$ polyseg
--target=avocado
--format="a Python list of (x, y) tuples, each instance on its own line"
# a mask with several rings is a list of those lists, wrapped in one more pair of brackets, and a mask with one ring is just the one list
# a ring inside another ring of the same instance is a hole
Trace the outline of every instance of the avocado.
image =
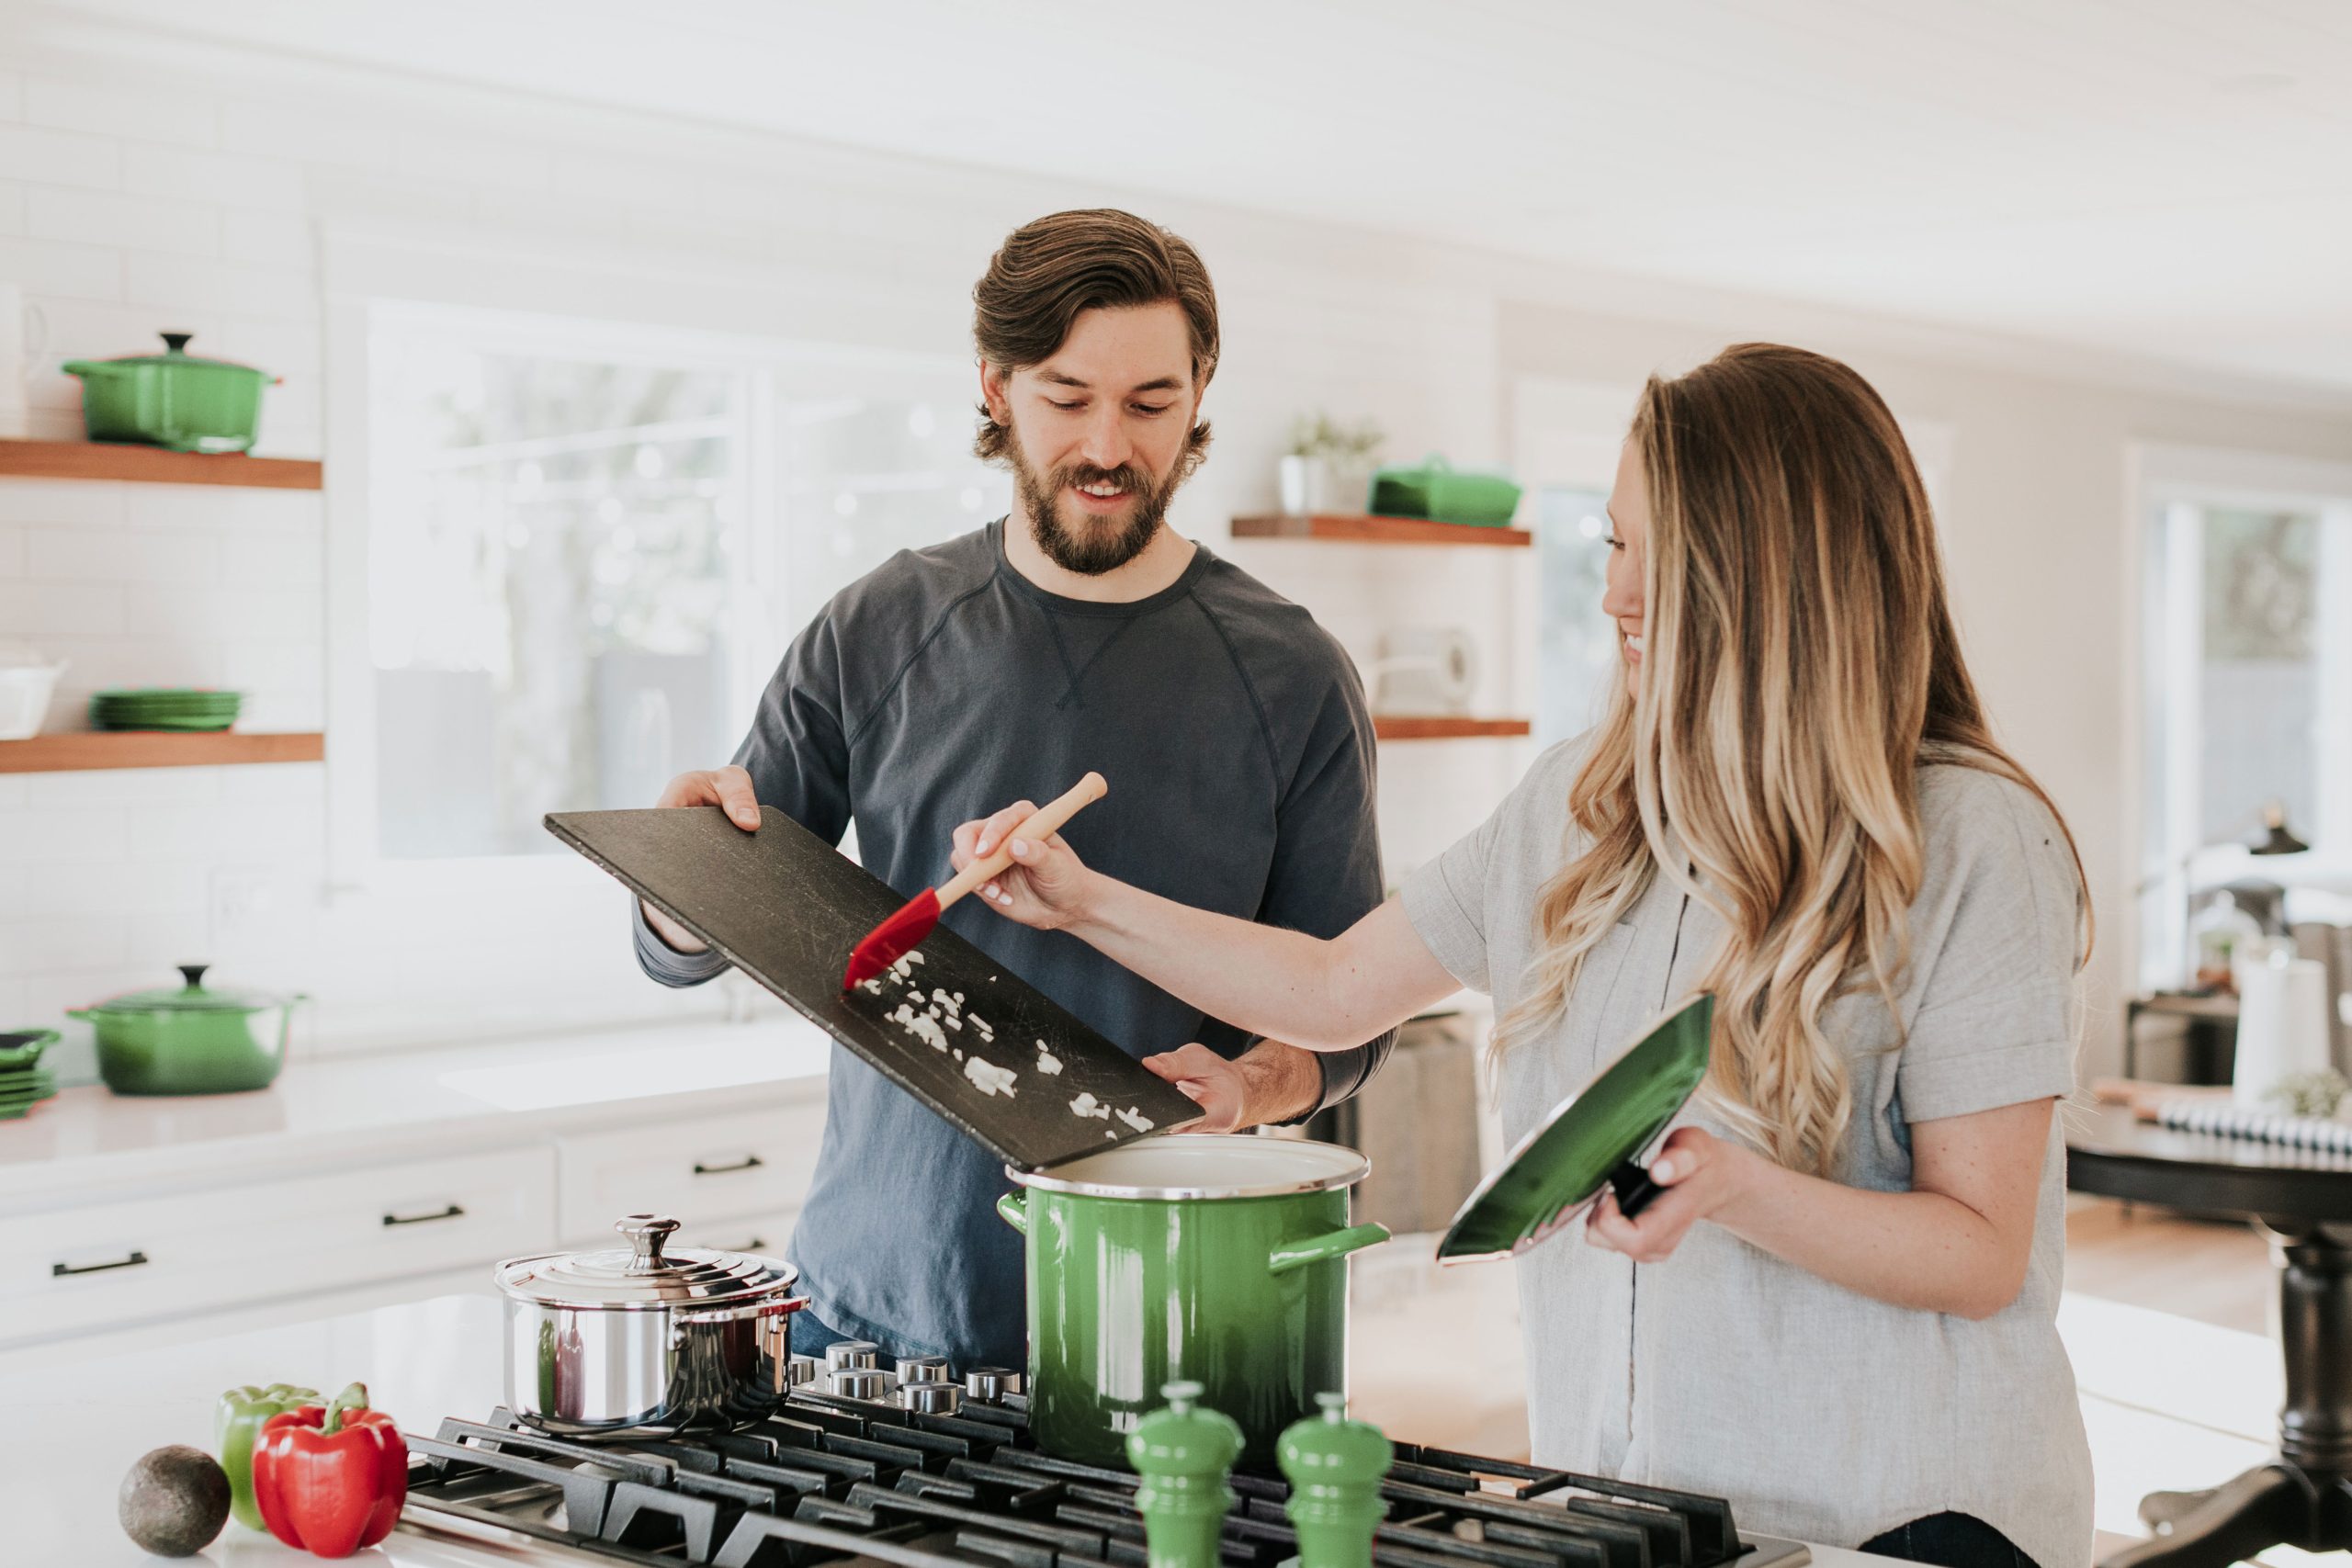
[(125, 1531), (141, 1549), (162, 1557), (187, 1557), (200, 1551), (218, 1537), (230, 1513), (232, 1489), (220, 1465), (204, 1450), (184, 1445), (171, 1445), (150, 1451), (134, 1464), (124, 1478), (119, 1496), (119, 1517)]

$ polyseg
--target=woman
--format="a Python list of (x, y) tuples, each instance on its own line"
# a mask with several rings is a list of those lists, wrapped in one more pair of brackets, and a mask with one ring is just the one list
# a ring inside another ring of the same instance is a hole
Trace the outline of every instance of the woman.
[[(1587, 1081), (1660, 1010), (1702, 991), (1717, 997), (1710, 1077), (1651, 1167), (1666, 1191), (1631, 1222), (1604, 1196), (1584, 1226), (1595, 1253), (1558, 1243), (1529, 1253), (1521, 1269), (1533, 1448), (1538, 1462), (1729, 1496), (1745, 1528), (1954, 1564), (2076, 1568), (2090, 1554), (2090, 1467), (2070, 1368), (2053, 1325), (2063, 1262), (2063, 1151), (2053, 1107), (2072, 1088), (2074, 986), (2090, 927), (2077, 856), (2049, 799), (1992, 739), (1947, 609), (1928, 504), (1894, 420), (1871, 388), (1845, 365), (1788, 347), (1751, 344), (1643, 391), (1613, 491), (1604, 611), (1619, 626), (1626, 677), (1597, 730), (1548, 750), (1491, 818), (1333, 942), (1203, 914), (1089, 873), (1058, 840), (1012, 845), (1016, 865), (984, 891), (996, 909), (1033, 926), (1066, 929), (1187, 1001), (1256, 1033), (1324, 1050), (1354, 1044), (1467, 985), (1496, 998), (1499, 1107), (1514, 1142)], [(1212, 1115), (1230, 1115), (1231, 1083), (1191, 1048), (1160, 1062)], [(957, 833), (957, 864), (986, 852), (1029, 810), (1025, 802)]]

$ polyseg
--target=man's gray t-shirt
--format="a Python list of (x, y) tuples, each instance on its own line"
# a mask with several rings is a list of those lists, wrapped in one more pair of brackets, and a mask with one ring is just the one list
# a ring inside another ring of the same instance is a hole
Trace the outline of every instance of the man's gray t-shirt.
[[(1092, 769), (1110, 789), (1062, 830), (1091, 867), (1185, 904), (1329, 938), (1380, 903), (1383, 886), (1375, 827), (1374, 738), (1360, 682), (1345, 653), (1307, 615), (1203, 547), (1170, 587), (1133, 604), (1068, 600), (1033, 585), (1004, 560), (1002, 524), (892, 560), (843, 591), (794, 641), (735, 760), (750, 772), (758, 798), (835, 842), (854, 818), (863, 865), (903, 895), (948, 880), (953, 829), (1017, 800), (1048, 801)], [(1009, 1183), (998, 1160), (838, 1045), (817, 1173), (789, 1247), (820, 1322), (899, 1354), (943, 1354), (957, 1364), (1025, 1365), (1023, 1244), (993, 1210)], [(946, 910), (944, 921), (1104, 1035), (1140, 1057), (1198, 1041), (1231, 1057), (1252, 1043), (1065, 934), (1022, 928), (972, 898)], [(714, 955), (675, 953), (638, 913), (636, 949), (648, 974), (671, 986), (703, 982), (725, 967)], [(1385, 1056), (1394, 1035), (1320, 1059), (1325, 1105), (1352, 1095)]]

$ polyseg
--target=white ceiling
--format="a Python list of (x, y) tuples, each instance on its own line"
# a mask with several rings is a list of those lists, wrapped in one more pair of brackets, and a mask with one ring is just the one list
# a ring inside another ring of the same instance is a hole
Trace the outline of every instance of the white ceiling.
[(758, 0), (84, 0), (74, 10), (333, 59), (1433, 237), (1603, 270), (1779, 296), (2281, 379), (2352, 389), (2352, 3), (2330, 0), (1194, 0), (1148, 6), (1087, 0), (883, 0), (820, 6)]

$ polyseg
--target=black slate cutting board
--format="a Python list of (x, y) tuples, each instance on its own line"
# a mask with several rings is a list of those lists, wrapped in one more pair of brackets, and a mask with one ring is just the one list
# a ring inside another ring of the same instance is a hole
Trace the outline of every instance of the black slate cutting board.
[[(841, 988), (847, 959), (854, 945), (906, 899), (779, 810), (763, 807), (761, 829), (746, 834), (715, 807), (551, 814), (544, 823), (558, 838), (607, 871), (946, 1120), (1012, 1166), (1031, 1171), (1199, 1119), (1199, 1110), (1186, 1096), (944, 924), (924, 940), (904, 979), (886, 973), (879, 990)], [(910, 984), (923, 993), (918, 1015), (937, 1005), (945, 1048), (935, 1048), (888, 1015), (914, 1001)], [(973, 1055), (1017, 1074), (1010, 1094), (986, 1092), (966, 1069)], [(938, 990), (962, 995), (960, 1030), (944, 1022), (951, 1010), (928, 998)], [(1076, 1114), (1071, 1102), (1088, 1094), (1109, 1109), (1109, 1116)], [(1050, 1074), (1041, 1066), (1039, 1041), (1060, 1068)], [(971, 1021), (975, 1012), (994, 1030), (990, 1042)]]

